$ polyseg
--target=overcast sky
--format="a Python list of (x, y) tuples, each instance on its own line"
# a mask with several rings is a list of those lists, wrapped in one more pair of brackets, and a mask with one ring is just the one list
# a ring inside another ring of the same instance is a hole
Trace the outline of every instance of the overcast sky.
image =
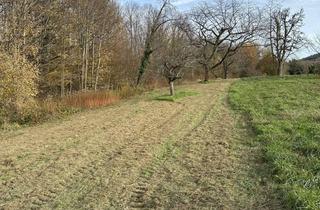
[[(292, 11), (296, 11), (303, 8), (305, 13), (305, 19), (303, 29), (304, 33), (310, 38), (314, 38), (315, 34), (320, 34), (320, 0), (283, 0), (283, 7), (291, 7)], [(191, 8), (198, 3), (203, 2), (203, 0), (177, 0), (173, 3), (181, 10), (187, 10)], [(160, 1), (156, 0), (117, 0), (121, 3), (128, 1), (132, 1), (136, 2), (140, 4), (153, 4), (155, 5)], [(309, 51), (305, 49), (301, 49), (297, 54), (299, 58), (307, 56), (315, 53)], [(266, 0), (253, 0), (257, 5), (262, 6), (266, 3)], [(206, 0), (204, 1), (210, 2), (210, 0)]]

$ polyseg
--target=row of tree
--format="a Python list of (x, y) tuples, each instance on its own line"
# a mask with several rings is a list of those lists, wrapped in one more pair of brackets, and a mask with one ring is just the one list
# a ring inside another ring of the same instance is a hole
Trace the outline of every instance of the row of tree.
[[(179, 43), (179, 47), (170, 47), (171, 42), (164, 44), (169, 47), (164, 54), (162, 64), (165, 70), (164, 74), (169, 82), (172, 90), (172, 82), (181, 77), (181, 70), (188, 62), (192, 57), (192, 62), (196, 63), (202, 67), (204, 74), (204, 82), (208, 81), (210, 72), (215, 72), (219, 66), (223, 66), (224, 78), (228, 77), (230, 67), (234, 62), (235, 54), (241, 54), (246, 56), (250, 56), (250, 52), (245, 54), (247, 48), (254, 51), (256, 46), (264, 46), (270, 50), (271, 60), (269, 64), (278, 75), (284, 75), (284, 65), (287, 58), (304, 44), (304, 37), (301, 28), (303, 24), (304, 15), (303, 9), (291, 15), (289, 8), (283, 9), (273, 1), (269, 1), (264, 12), (250, 3), (245, 3), (235, 0), (217, 0), (210, 4), (203, 3), (195, 7), (191, 12), (186, 15), (178, 15), (172, 11), (170, 0), (164, 0), (160, 10), (155, 14), (147, 33), (143, 56), (140, 64), (139, 73), (137, 84), (139, 84), (142, 76), (145, 71), (151, 55), (154, 51), (155, 37), (158, 29), (163, 36), (162, 30), (173, 31), (175, 32), (165, 34), (174, 39), (176, 32), (180, 30), (182, 34), (179, 40), (183, 40), (187, 46)], [(246, 60), (253, 63), (254, 57)]]
[(304, 14), (302, 10), (298, 12), (291, 14), (289, 9), (285, 9), (271, 1), (262, 9), (251, 4), (236, 0), (216, 0), (211, 3), (202, 3), (195, 6), (191, 11), (184, 14), (178, 12), (170, 0), (161, 0), (159, 8), (149, 5), (141, 6), (131, 2), (121, 6), (114, 0), (4, 0), (0, 0), (0, 47), (5, 54), (22, 56), (37, 69), (39, 96), (58, 95), (62, 96), (77, 91), (85, 91), (103, 89), (113, 89), (126, 85), (134, 86), (149, 83), (161, 82), (163, 77), (170, 85), (173, 95), (173, 82), (183, 77), (194, 78), (202, 73), (204, 81), (209, 81), (209, 74), (226, 78), (230, 76), (244, 76), (257, 75), (256, 69), (263, 73), (284, 75), (283, 65), (286, 59), (303, 44), (303, 34), (300, 29), (303, 23)]

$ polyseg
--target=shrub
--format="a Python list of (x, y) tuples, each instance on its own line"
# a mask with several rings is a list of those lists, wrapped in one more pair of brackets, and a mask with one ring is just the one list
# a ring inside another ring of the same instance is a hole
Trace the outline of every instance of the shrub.
[(311, 64), (313, 65), (308, 66), (308, 73), (311, 74), (320, 74), (320, 65), (318, 64)]
[(0, 51), (0, 117), (0, 125), (6, 121), (24, 123), (31, 119), (36, 106), (35, 96), (37, 95), (37, 88), (38, 70), (35, 66), (31, 64), (22, 56), (16, 53), (10, 54), (5, 53), (2, 51)]
[(297, 60), (293, 60), (289, 62), (289, 70), (288, 70), (290, 75), (298, 75), (303, 74), (304, 70), (303, 72), (303, 67)]

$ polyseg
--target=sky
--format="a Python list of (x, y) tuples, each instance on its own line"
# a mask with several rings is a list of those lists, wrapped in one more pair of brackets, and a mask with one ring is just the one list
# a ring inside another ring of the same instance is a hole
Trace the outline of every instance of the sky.
[[(297, 11), (303, 8), (305, 15), (304, 25), (302, 29), (306, 36), (311, 39), (315, 37), (316, 34), (320, 34), (320, 0), (282, 0), (283, 7), (289, 7), (293, 11)], [(204, 1), (210, 2), (210, 0), (175, 0), (173, 4), (180, 10), (185, 11), (191, 9), (195, 5)], [(121, 4), (127, 1), (131, 1), (136, 2), (140, 4), (153, 4), (157, 6), (158, 0), (118, 0)], [(304, 48), (297, 51), (295, 58), (302, 58), (315, 53), (315, 52), (308, 50)], [(251, 0), (259, 6), (263, 6), (267, 1), (265, 0)]]

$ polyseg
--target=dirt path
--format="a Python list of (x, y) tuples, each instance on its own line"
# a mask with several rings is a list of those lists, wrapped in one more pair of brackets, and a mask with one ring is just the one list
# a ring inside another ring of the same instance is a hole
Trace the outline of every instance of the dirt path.
[(236, 177), (241, 173), (246, 179), (257, 158), (244, 158), (241, 154), (247, 153), (250, 148), (238, 143), (245, 135), (236, 125), (236, 121), (226, 103), (227, 92), (231, 82), (227, 81), (203, 85), (194, 85), (186, 88), (199, 92), (199, 95), (185, 98), (175, 103), (151, 100), (146, 97), (140, 100), (131, 100), (112, 107), (77, 114), (64, 121), (47, 123), (42, 125), (2, 134), (0, 138), (0, 209), (121, 209), (140, 208), (179, 209), (205, 208), (214, 209), (242, 209), (246, 207), (253, 209), (279, 209), (267, 195), (254, 176), (249, 181), (261, 196), (249, 195), (252, 189), (241, 185), (243, 180)]

